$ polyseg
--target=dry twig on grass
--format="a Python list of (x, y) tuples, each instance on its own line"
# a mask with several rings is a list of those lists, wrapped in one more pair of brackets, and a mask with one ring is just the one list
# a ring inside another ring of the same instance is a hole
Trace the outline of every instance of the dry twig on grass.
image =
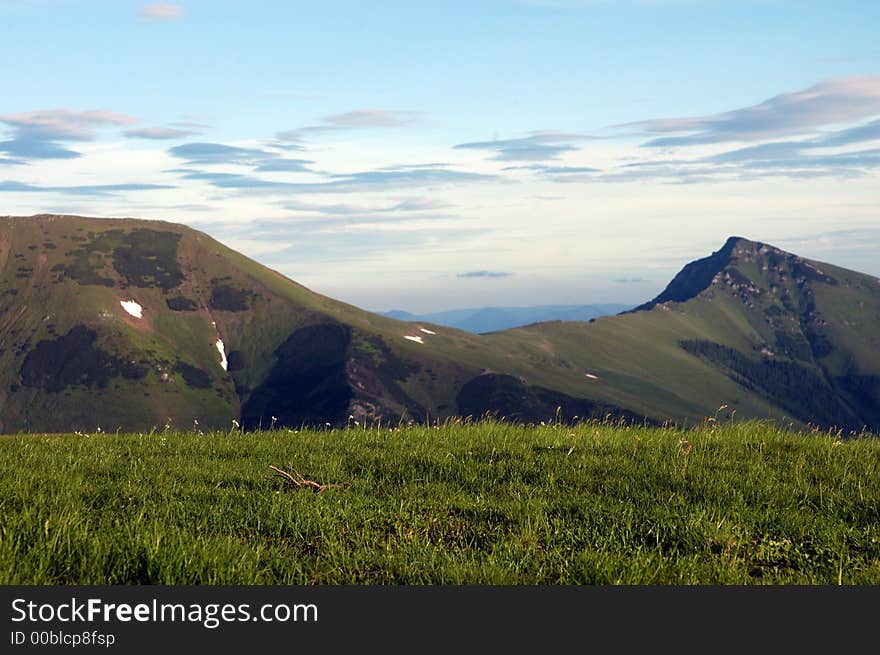
[(294, 469), (290, 469), (290, 473), (280, 468), (271, 465), (268, 467), (281, 477), (296, 487), (301, 488), (305, 487), (313, 489), (318, 492), (333, 488), (348, 486), (346, 483), (337, 483), (323, 484), (305, 478)]

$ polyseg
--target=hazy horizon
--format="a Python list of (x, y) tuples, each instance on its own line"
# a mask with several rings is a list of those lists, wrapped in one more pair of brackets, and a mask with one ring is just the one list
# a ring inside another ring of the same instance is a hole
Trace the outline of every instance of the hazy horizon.
[(214, 0), (149, 3), (121, 0), (0, 0), (0, 37), (8, 64), (0, 73), (0, 215), (53, 213), (171, 220), (193, 226), (322, 294), (374, 311), (433, 312), (470, 307), (608, 303), (639, 304), (657, 295), (684, 264), (719, 249), (730, 235), (740, 236), (871, 275), (880, 275), (880, 44), (876, 37), (880, 4), (868, 1), (718, 0), (496, 0), (432, 3), (262, 3), (258, 6)]

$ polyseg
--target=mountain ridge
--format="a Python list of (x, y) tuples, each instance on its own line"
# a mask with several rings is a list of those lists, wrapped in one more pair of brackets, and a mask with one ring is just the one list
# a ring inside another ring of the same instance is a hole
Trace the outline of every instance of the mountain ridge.
[(534, 306), (497, 306), (464, 308), (418, 314), (395, 309), (381, 314), (387, 317), (409, 322), (425, 322), (457, 328), (478, 334), (499, 331), (536, 323), (554, 320), (575, 320), (586, 321), (628, 310), (632, 306), (618, 303), (602, 303), (598, 304), (538, 305)]
[(479, 335), (423, 321), (401, 322), (322, 296), (191, 228), (169, 222), (40, 215), (32, 217), (0, 217), (0, 431), (147, 430), (164, 425), (192, 427), (340, 425), (350, 421), (434, 421), (454, 416), (491, 414), (525, 422), (612, 416), (650, 423), (699, 421), (726, 405), (728, 415), (844, 428), (880, 430), (880, 280), (796, 255), (735, 236), (718, 251), (685, 267), (650, 307), (588, 321), (553, 321)]

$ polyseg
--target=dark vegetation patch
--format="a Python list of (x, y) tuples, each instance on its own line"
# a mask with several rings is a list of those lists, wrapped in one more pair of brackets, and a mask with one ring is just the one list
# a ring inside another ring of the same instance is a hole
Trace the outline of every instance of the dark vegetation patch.
[(52, 250), (57, 248), (57, 246), (53, 243), (49, 241), (45, 241), (42, 245), (46, 249)]
[(178, 248), (181, 235), (173, 232), (137, 229), (124, 236), (122, 243), (114, 250), (114, 266), (119, 274), (126, 279), (128, 284), (137, 287), (160, 287), (167, 290), (179, 286), (183, 279), (183, 274), (179, 266), (177, 258)]
[(97, 234), (89, 233), (90, 239), (77, 249), (66, 254), (73, 260), (68, 264), (55, 265), (52, 270), (60, 273), (62, 278), (72, 279), (83, 285), (115, 286), (115, 281), (105, 275), (109, 257), (113, 267), (127, 285), (139, 287), (160, 287), (167, 290), (178, 286), (183, 278), (177, 259), (178, 246), (181, 237), (177, 233), (144, 229), (139, 229), (126, 233), (118, 228)]
[(603, 419), (608, 415), (631, 422), (653, 422), (623, 409), (581, 398), (575, 398), (559, 392), (536, 386), (528, 385), (514, 376), (502, 374), (483, 374), (472, 379), (463, 386), (456, 397), (460, 415), (478, 418), (488, 414), (512, 421), (534, 423), (555, 421), (570, 422), (592, 418)]
[(189, 388), (204, 389), (212, 387), (212, 380), (209, 374), (197, 367), (180, 360), (178, 360), (174, 367), (174, 371), (180, 374), (184, 379)]
[(859, 375), (853, 369), (844, 375), (832, 377), (832, 383), (856, 411), (867, 427), (875, 432), (880, 432), (880, 375)]
[(812, 325), (807, 325), (804, 329), (804, 334), (808, 342), (814, 358), (819, 359), (825, 357), (833, 352), (834, 348), (833, 344), (829, 338)]
[[(111, 287), (115, 286), (115, 281), (103, 274), (106, 267), (105, 257), (111, 254), (113, 246), (123, 235), (122, 229), (103, 232), (100, 238), (89, 240), (83, 238), (73, 237), (74, 240), (82, 241), (83, 245), (79, 249), (64, 253), (73, 260), (68, 264), (57, 264), (51, 269), (59, 273), (59, 279), (71, 279), (82, 285), (91, 285)], [(95, 236), (90, 232), (91, 237)]]
[(337, 424), (344, 422), (349, 403), (353, 395), (346, 373), (346, 364), (352, 331), (346, 326), (338, 323), (324, 323), (307, 326), (296, 330), (275, 350), (276, 363), (263, 383), (255, 388), (243, 406), (241, 417), (242, 426), (248, 430), (270, 425), (296, 427), (303, 425), (322, 425), (326, 422)]
[(20, 357), (25, 354), (30, 350), (31, 346), (31, 342), (30, 338), (23, 340), (16, 348), (15, 353), (15, 357)]
[(181, 296), (166, 298), (166, 306), (173, 311), (195, 311), (197, 308), (197, 304), (194, 300)]
[(384, 378), (397, 381), (405, 381), (411, 374), (418, 373), (422, 367), (417, 363), (405, 360), (395, 354), (383, 339), (377, 336), (358, 332), (357, 337), (358, 344), (354, 349), (355, 353), (361, 359), (369, 362), (370, 368)]
[(209, 303), (211, 308), (217, 310), (236, 312), (245, 311), (249, 309), (253, 294), (250, 290), (238, 288), (228, 284), (217, 284), (213, 287)]
[[(352, 357), (348, 370), (349, 381), (357, 387), (359, 399), (372, 406), (376, 414), (372, 418), (380, 418), (391, 423), (398, 422), (404, 418), (420, 421), (427, 416), (425, 408), (409, 396), (400, 384), (413, 375), (423, 370), (420, 364), (403, 358), (393, 351), (383, 339), (377, 336), (356, 331), (353, 336), (351, 349)], [(392, 410), (389, 406), (389, 399), (402, 410)], [(438, 378), (430, 369), (425, 372), (434, 379)]]
[(860, 430), (863, 423), (846, 405), (819, 373), (812, 369), (793, 362), (764, 359), (756, 361), (732, 348), (705, 340), (688, 340), (678, 342), (684, 350), (718, 367), (730, 378), (747, 389), (764, 394), (800, 420), (827, 428), (832, 426), (849, 430)]
[(779, 330), (775, 331), (776, 348), (777, 352), (793, 359), (811, 362), (813, 354), (810, 343), (801, 333), (793, 334)]
[(236, 372), (244, 369), (246, 365), (245, 355), (240, 350), (235, 350), (228, 353), (227, 358), (227, 368), (228, 372)]
[(50, 392), (58, 392), (71, 387), (105, 388), (110, 379), (120, 376), (127, 379), (140, 379), (146, 375), (147, 369), (143, 364), (118, 357), (95, 346), (97, 335), (95, 331), (83, 325), (76, 325), (66, 335), (50, 340), (41, 340), (27, 355), (20, 369), (21, 383), (25, 386), (44, 389)]

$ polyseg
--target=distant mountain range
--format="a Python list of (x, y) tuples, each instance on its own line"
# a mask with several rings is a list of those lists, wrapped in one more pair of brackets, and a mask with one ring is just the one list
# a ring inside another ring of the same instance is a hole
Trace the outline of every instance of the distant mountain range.
[(486, 333), (504, 330), (540, 322), (555, 321), (587, 321), (604, 316), (618, 313), (631, 309), (632, 305), (614, 304), (593, 304), (591, 305), (548, 305), (524, 307), (489, 307), (458, 309), (426, 314), (414, 314), (400, 310), (385, 311), (383, 315), (397, 320), (411, 322), (426, 322), (456, 328), (474, 333)]
[(0, 217), (0, 431), (148, 430), (165, 426), (211, 428), (344, 424), (352, 419), (390, 423), (492, 414), (520, 421), (610, 417), (633, 421), (694, 423), (713, 415), (776, 420), (800, 427), (880, 430), (880, 279), (800, 257), (768, 245), (732, 236), (716, 253), (685, 266), (659, 297), (625, 313), (587, 321), (557, 320), (478, 335), (422, 319), (405, 323), (321, 296), (191, 228), (167, 222), (42, 215), (29, 217)]

